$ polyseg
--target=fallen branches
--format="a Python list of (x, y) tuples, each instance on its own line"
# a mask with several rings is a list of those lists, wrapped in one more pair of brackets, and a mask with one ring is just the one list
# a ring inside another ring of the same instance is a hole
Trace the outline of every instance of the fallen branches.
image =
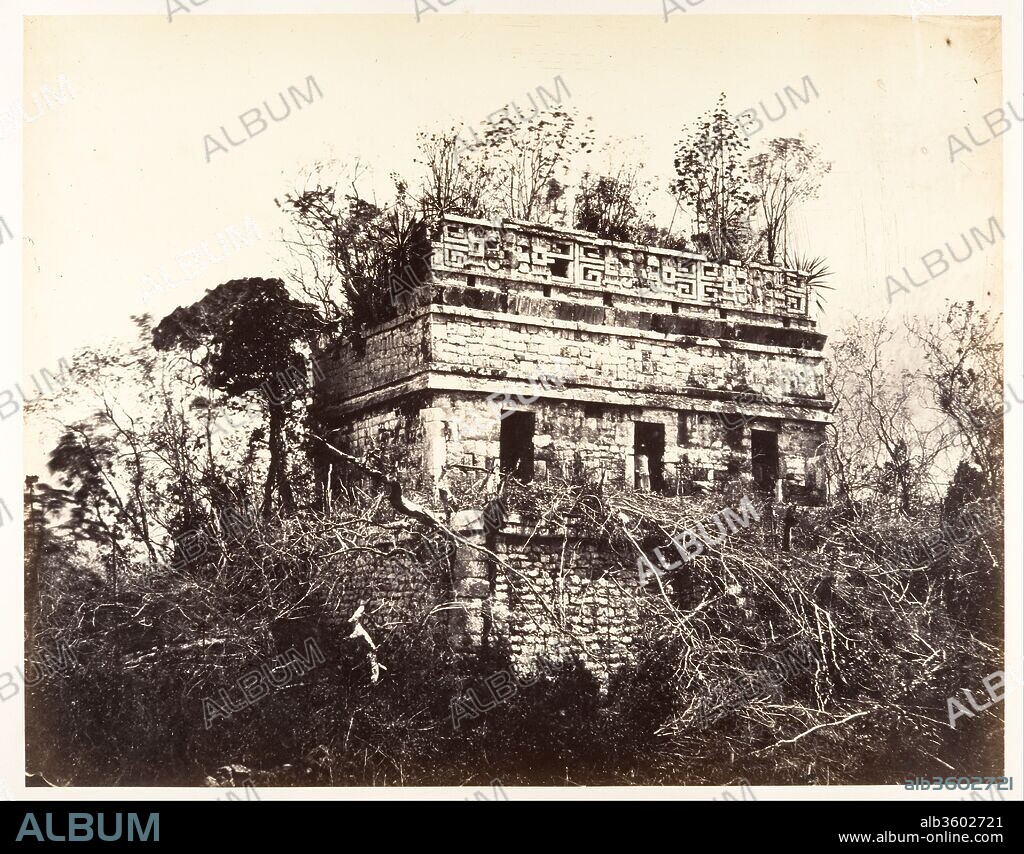
[(754, 751), (755, 754), (763, 753), (774, 749), (785, 744), (792, 744), (810, 734), (823, 728), (841, 725), (853, 719), (869, 714), (873, 710), (865, 710), (848, 715), (840, 720), (825, 722), (814, 726), (790, 739), (783, 739), (770, 746)]

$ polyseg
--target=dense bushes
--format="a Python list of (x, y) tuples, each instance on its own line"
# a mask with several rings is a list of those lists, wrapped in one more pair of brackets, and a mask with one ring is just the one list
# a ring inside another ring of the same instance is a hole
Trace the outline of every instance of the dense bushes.
[[(229, 550), (212, 549), (217, 563), (184, 569), (138, 567), (122, 574), (116, 592), (83, 554), (57, 549), (44, 558), (35, 648), (70, 647), (78, 664), (29, 690), (29, 767), (55, 781), (79, 784), (199, 784), (223, 766), (244, 767), (257, 785), (483, 785), (498, 778), (506, 785), (725, 783), (742, 777), (760, 784), (901, 782), (908, 775), (999, 774), (1002, 705), (949, 727), (946, 699), (1000, 668), (1000, 517), (994, 506), (973, 509), (987, 524), (936, 550), (937, 523), (895, 524), (885, 513), (851, 522), (823, 510), (803, 511), (792, 551), (782, 551), (771, 516), (666, 575), (665, 596), (655, 582), (639, 595), (648, 616), (632, 647), (636, 659), (603, 685), (572, 659), (518, 682), (486, 711), (454, 719), (452, 701), (489, 695), (487, 677), (513, 668), (500, 649), (466, 657), (448, 647), (447, 610), (409, 614), (368, 608), (359, 620), (375, 643), (380, 679), (373, 683), (370, 650), (337, 598), (355, 551), (372, 547), (403, 561), (417, 554), (444, 554), (436, 532), (407, 520), (400, 546), (392, 518), (303, 514), (279, 523), (255, 525)], [(603, 532), (633, 585), (636, 553), (629, 545), (656, 530), (668, 537), (730, 502), (728, 496), (676, 501), (607, 495), (578, 487), (534, 492), (549, 518), (585, 514), (587, 533)], [(276, 663), (282, 684), (234, 712), (242, 697), (239, 679)], [(930, 543), (932, 551), (890, 547), (896, 539)], [(289, 649), (307, 657), (306, 666), (283, 667)], [(423, 548), (408, 549), (408, 536), (419, 537)], [(211, 715), (208, 699), (227, 712)]]

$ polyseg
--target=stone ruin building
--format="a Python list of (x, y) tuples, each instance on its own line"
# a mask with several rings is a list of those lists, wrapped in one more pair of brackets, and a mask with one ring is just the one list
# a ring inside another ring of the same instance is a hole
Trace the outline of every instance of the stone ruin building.
[[(447, 215), (432, 236), (431, 280), (404, 302), (397, 316), (322, 353), (313, 410), (338, 447), (356, 456), (384, 452), (394, 462), (411, 494), (436, 498), (456, 489), (459, 472), (484, 471), (534, 482), (580, 474), (612, 486), (683, 497), (732, 482), (790, 503), (815, 504), (823, 498), (825, 431), (830, 405), (824, 396), (823, 342), (812, 315), (813, 291), (798, 272), (759, 264), (716, 263), (696, 254), (605, 240), (586, 232), (514, 220), (495, 223)], [(459, 606), (452, 628), (458, 641), (470, 647), (502, 643), (524, 668), (536, 654), (557, 655), (570, 649), (565, 630), (586, 642), (586, 666), (604, 674), (628, 659), (637, 607), (610, 576), (608, 549), (597, 542), (574, 541), (566, 551), (560, 535), (527, 537), (528, 527), (512, 514), (498, 532), (484, 530), (479, 512), (453, 516), (464, 535), (487, 546), (532, 583), (513, 584), (476, 550), (460, 545), (448, 573), (413, 572), (396, 565), (363, 565), (353, 574), (353, 597), (392, 602), (455, 601)]]

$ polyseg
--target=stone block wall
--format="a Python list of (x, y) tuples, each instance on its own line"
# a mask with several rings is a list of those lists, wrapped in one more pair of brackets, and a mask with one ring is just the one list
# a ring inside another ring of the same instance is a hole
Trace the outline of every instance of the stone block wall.
[(794, 421), (784, 423), (779, 433), (780, 476), (783, 481), (783, 500), (812, 505), (821, 504), (827, 492), (826, 467), (827, 436), (824, 423)]
[(489, 608), (492, 643), (506, 643), (514, 663), (526, 671), (539, 656), (554, 662), (579, 657), (590, 671), (603, 678), (632, 661), (641, 620), (639, 602), (646, 594), (639, 587), (635, 568), (620, 569), (609, 555), (607, 545), (594, 540), (570, 540), (563, 551), (561, 539), (536, 537), (528, 541), (522, 534), (504, 533), (496, 538), (495, 551), (513, 570), (496, 572)]
[[(592, 538), (570, 536), (564, 547), (561, 536), (532, 534), (532, 527), (513, 515), (502, 531), (485, 537), (479, 511), (464, 511), (454, 515), (452, 525), (465, 540), (455, 545), (452, 562), (442, 555), (416, 563), (403, 556), (384, 558), (377, 554), (361, 553), (347, 562), (342, 581), (335, 590), (340, 625), (363, 603), (366, 607), (363, 623), (376, 643), (393, 627), (421, 620), (430, 609), (443, 603), (447, 608), (434, 613), (446, 622), (454, 647), (470, 651), (487, 646), (507, 651), (519, 672), (532, 672), (539, 655), (551, 663), (578, 659), (602, 681), (618, 668), (633, 661), (641, 624), (641, 603), (652, 595), (640, 587), (635, 566), (619, 567), (607, 544)], [(491, 549), (506, 566), (501, 566), (473, 544)]]
[[(399, 399), (370, 406), (348, 417), (339, 419), (326, 431), (328, 440), (337, 448), (353, 456), (359, 457), (380, 468), (402, 472), (404, 485), (413, 491), (431, 493), (434, 484), (424, 464), (427, 441), (424, 430), (424, 415), (427, 399), (421, 394), (414, 393)], [(325, 456), (325, 462), (333, 462), (333, 478), (352, 479), (357, 473), (349, 470), (344, 462), (333, 461)]]
[[(634, 467), (634, 426), (636, 422), (663, 424), (665, 433), (664, 470), (667, 491), (675, 495), (707, 490), (729, 483), (750, 484), (751, 429), (771, 430), (779, 434), (780, 473), (784, 499), (817, 503), (823, 495), (824, 424), (752, 418), (737, 420), (714, 412), (597, 404), (580, 406), (571, 401), (542, 398), (525, 407), (513, 400), (504, 407), (532, 412), (535, 417), (534, 454), (534, 477), (541, 482), (549, 477), (572, 479), (581, 476), (594, 483), (603, 477), (608, 486), (632, 487)], [(500, 411), (482, 394), (451, 393), (434, 397), (436, 416), (445, 426), (438, 434), (441, 462), (434, 470), (438, 483), (450, 483), (458, 466), (495, 471), (500, 461)]]
[[(508, 651), (513, 663), (523, 672), (530, 671), (539, 655), (551, 663), (578, 658), (601, 679), (633, 659), (634, 637), (640, 631), (640, 601), (649, 595), (640, 586), (635, 567), (621, 568), (605, 543), (591, 537), (536, 532), (534, 522), (511, 514), (500, 532), (485, 534), (480, 511), (462, 511), (451, 522), (465, 539), (456, 549), (453, 573), (453, 607), (450, 623), (453, 643), (464, 648), (492, 647)], [(475, 546), (481, 546), (498, 556), (502, 564)]]
[[(420, 561), (403, 554), (386, 557), (367, 551), (345, 556), (339, 583), (333, 590), (333, 600), (339, 619), (344, 623), (362, 603), (366, 605), (364, 623), (376, 643), (382, 638), (373, 631), (387, 631), (399, 624), (420, 620), (425, 612), (439, 602), (448, 601), (451, 596), (451, 584), (445, 559), (433, 560), (426, 554)], [(404, 543), (405, 547), (412, 547), (413, 543)], [(381, 544), (386, 552), (388, 544)]]
[(753, 395), (775, 404), (824, 407), (823, 359), (820, 352), (794, 347), (722, 340), (700, 335), (682, 336), (631, 328), (619, 318), (595, 318), (591, 324), (533, 315), (496, 314), (455, 306), (434, 307), (430, 314), (431, 371), (479, 377), (484, 382), (507, 381), (518, 389), (549, 376), (573, 377), (569, 395), (578, 400), (634, 402), (637, 395), (665, 395), (678, 398), (697, 394), (709, 400), (729, 401), (744, 393), (753, 404)]
[(352, 454), (377, 454), (403, 472), (410, 486), (431, 493), (455, 467), (492, 468), (499, 458), (500, 423), (487, 397), (510, 403), (529, 400), (538, 420), (535, 450), (538, 476), (574, 471), (603, 472), (612, 483), (630, 484), (633, 467), (633, 426), (635, 422), (663, 423), (666, 442), (664, 464), (670, 492), (706, 488), (750, 473), (750, 429), (777, 431), (786, 498), (812, 500), (821, 494), (820, 453), (829, 406), (824, 393), (823, 342), (810, 316), (809, 291), (794, 271), (712, 264), (699, 256), (597, 240), (593, 235), (520, 223), (489, 224), (455, 218), (444, 222), (434, 240), (433, 281), (397, 318), (333, 347), (319, 359), (326, 372), (313, 400), (316, 412)]
[(364, 336), (354, 339), (347, 338), (337, 342), (315, 358), (325, 377), (315, 387), (314, 407), (321, 410), (336, 407), (351, 410), (383, 398), (390, 387), (415, 377), (427, 369), (430, 359), (430, 345), (429, 332), (423, 313), (406, 315), (377, 327)]
[[(826, 418), (822, 359), (819, 352), (757, 344), (734, 344), (726, 348), (718, 339), (690, 338), (680, 341), (658, 333), (554, 322), (549, 318), (488, 316), (480, 310), (435, 305), (371, 338), (365, 355), (354, 353), (351, 344), (339, 349), (336, 369), (328, 372), (321, 400), (347, 401), (348, 413), (334, 419), (333, 441), (350, 453), (393, 464), (413, 489), (430, 494), (458, 467), (493, 469), (500, 457), (500, 410), (514, 407), (536, 413), (535, 457), (537, 477), (583, 473), (630, 486), (633, 468), (633, 431), (635, 422), (662, 423), (665, 437), (664, 472), (669, 492), (687, 492), (750, 476), (750, 429), (777, 431), (785, 499), (818, 501), (824, 486), (821, 463)], [(367, 379), (373, 350), (386, 350), (392, 357), (376, 389)], [(405, 375), (389, 347), (414, 346)], [(340, 398), (346, 388), (366, 390), (361, 408), (356, 397)], [(412, 337), (429, 345), (409, 345)]]

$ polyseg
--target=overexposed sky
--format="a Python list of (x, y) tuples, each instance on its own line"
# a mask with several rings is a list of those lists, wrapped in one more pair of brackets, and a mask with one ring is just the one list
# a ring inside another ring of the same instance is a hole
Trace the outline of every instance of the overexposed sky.
[[(592, 117), (597, 136), (641, 137), (650, 177), (666, 186), (681, 127), (711, 106), (723, 90), (734, 112), (763, 102), (777, 114), (776, 94), (810, 76), (819, 97), (794, 109), (752, 138), (752, 153), (769, 137), (805, 134), (833, 164), (816, 202), (797, 219), (798, 241), (807, 253), (826, 256), (834, 272), (825, 329), (842, 323), (848, 311), (886, 312), (885, 276), (906, 266), (922, 281), (921, 256), (1001, 212), (1001, 149), (1009, 134), (950, 162), (948, 136), (969, 124), (979, 142), (990, 138), (981, 117), (1002, 104), (999, 22), (993, 18), (810, 17), (660, 16), (503, 17), (460, 14), (455, 4), (439, 14), (375, 16), (259, 16), (176, 15), (171, 25), (162, 17), (36, 17), (25, 22), (25, 98), (66, 74), (76, 99), (24, 126), (25, 343), (23, 369), (26, 376), (83, 346), (130, 332), (129, 315), (148, 309), (158, 318), (231, 277), (285, 275), (288, 257), (277, 239), (284, 220), (273, 199), (293, 187), (302, 169), (325, 157), (365, 164), (360, 189), (388, 195), (390, 171), (412, 174), (417, 130), (459, 122), (475, 123), (512, 100), (527, 107), (526, 94), (563, 77), (573, 107)], [(997, 245), (893, 304), (893, 313), (939, 308), (945, 298), (998, 298), (1001, 247)], [(181, 280), (176, 255), (205, 241), (215, 250), (221, 232), (253, 216), (265, 238), (144, 304), (142, 280), (162, 268)], [(313, 75), (324, 96), (235, 149), (223, 143), (221, 124), (236, 141), (243, 137), (238, 115), (266, 100), (280, 113), (279, 94)], [(229, 149), (206, 160), (203, 138), (209, 132)]]

